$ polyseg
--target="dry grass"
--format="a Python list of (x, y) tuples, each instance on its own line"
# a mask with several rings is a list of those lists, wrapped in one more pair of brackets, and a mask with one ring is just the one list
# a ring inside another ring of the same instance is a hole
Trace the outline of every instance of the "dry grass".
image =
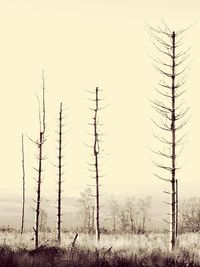
[(99, 247), (98, 254), (95, 249), (94, 237), (89, 235), (81, 234), (78, 237), (75, 248), (71, 251), (71, 246), (75, 233), (63, 234), (62, 243), (60, 247), (57, 246), (54, 234), (41, 234), (41, 243), (45, 244), (40, 251), (34, 251), (34, 247), (33, 234), (28, 232), (22, 235), (15, 233), (0, 233), (0, 267), (25, 266), (38, 266), (36, 267), (45, 266), (70, 266), (74, 267), (79, 266), (117, 266), (159, 266), (200, 266), (200, 233), (180, 235), (178, 239), (179, 246), (177, 250), (173, 253), (168, 250), (168, 240), (169, 238), (167, 234), (130, 235), (102, 235), (101, 241)]

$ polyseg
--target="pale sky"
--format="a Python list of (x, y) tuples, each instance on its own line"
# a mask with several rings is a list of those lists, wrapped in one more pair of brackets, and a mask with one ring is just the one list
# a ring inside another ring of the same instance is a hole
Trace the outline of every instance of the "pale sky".
[[(87, 134), (89, 121), (92, 115), (88, 110), (89, 103), (87, 99), (88, 95), (84, 90), (94, 90), (96, 86), (104, 90), (105, 104), (111, 104), (101, 115), (101, 122), (105, 124), (102, 130), (108, 134), (101, 148), (108, 154), (105, 158), (105, 163), (102, 167), (102, 172), (106, 174), (102, 182), (102, 191), (107, 194), (115, 192), (115, 187), (118, 193), (133, 192), (139, 185), (143, 194), (151, 194), (151, 188), (162, 191), (168, 186), (157, 180), (152, 174), (156, 170), (151, 161), (152, 154), (147, 147), (155, 147), (155, 141), (151, 131), (154, 127), (151, 121), (153, 114), (148, 100), (154, 93), (153, 87), (158, 81), (159, 76), (155, 73), (149, 55), (155, 54), (155, 50), (152, 46), (145, 28), (145, 21), (151, 25), (160, 24), (163, 19), (169, 27), (175, 31), (186, 27), (200, 20), (200, 1), (128, 0), (25, 0), (0, 0), (0, 80), (1, 98), (0, 102), (1, 136), (0, 140), (1, 168), (1, 178), (0, 195), (21, 194), (21, 133), (37, 139), (38, 133), (38, 109), (36, 95), (41, 91), (41, 70), (45, 70), (46, 82), (48, 133), (48, 139), (46, 149), (48, 157), (42, 190), (45, 194), (53, 195), (56, 191), (56, 170), (50, 163), (56, 163), (55, 151), (55, 118), (58, 114), (60, 100), (67, 107), (65, 120), (67, 124), (66, 129), (71, 129), (66, 135), (67, 145), (64, 150), (67, 164), (63, 187), (65, 196), (74, 195), (78, 196), (90, 181), (86, 163), (89, 159), (89, 151), (83, 144), (89, 142), (90, 138)], [(179, 174), (180, 180), (180, 191), (183, 196), (197, 195), (200, 184), (199, 170), (200, 132), (199, 121), (200, 107), (199, 103), (200, 95), (199, 76), (200, 48), (200, 24), (198, 23), (187, 32), (185, 38), (185, 46), (193, 46), (191, 51), (192, 67), (188, 81), (185, 87), (188, 91), (184, 98), (191, 111), (192, 116), (190, 122), (185, 128), (185, 132), (189, 132), (190, 141), (184, 151), (181, 161), (183, 167)], [(27, 190), (27, 194), (34, 196), (34, 173), (32, 166), (36, 165), (33, 155), (35, 151), (34, 145), (27, 138), (25, 150)]]

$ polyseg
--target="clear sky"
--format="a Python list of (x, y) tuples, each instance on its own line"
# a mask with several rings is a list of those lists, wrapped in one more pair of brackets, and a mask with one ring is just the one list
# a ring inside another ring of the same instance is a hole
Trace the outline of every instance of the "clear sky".
[[(36, 95), (41, 93), (41, 70), (45, 70), (46, 81), (48, 133), (48, 140), (46, 146), (47, 157), (44, 180), (42, 187), (43, 193), (53, 195), (56, 191), (56, 170), (51, 163), (56, 163), (55, 139), (56, 121), (60, 100), (66, 107), (66, 130), (70, 129), (65, 136), (67, 144), (63, 151), (66, 157), (65, 180), (63, 187), (65, 196), (74, 195), (78, 196), (90, 181), (86, 163), (89, 159), (89, 150), (83, 145), (90, 142), (88, 123), (93, 115), (87, 110), (90, 103), (87, 99), (88, 95), (84, 90), (94, 90), (97, 85), (102, 89), (105, 97), (104, 103), (110, 105), (102, 114), (100, 118), (104, 124), (103, 131), (107, 134), (101, 148), (107, 153), (101, 171), (106, 174), (102, 181), (104, 193), (117, 193), (135, 192), (135, 188), (139, 187), (143, 194), (151, 194), (153, 188), (161, 191), (168, 186), (153, 178), (154, 167), (151, 161), (152, 153), (147, 149), (156, 145), (152, 133), (153, 125), (151, 121), (153, 114), (148, 100), (154, 93), (153, 85), (158, 82), (158, 76), (153, 68), (149, 55), (155, 53), (145, 28), (145, 21), (151, 25), (160, 24), (162, 19), (174, 30), (182, 29), (200, 20), (199, 10), (200, 6), (199, 1), (129, 0), (8, 0), (0, 0), (0, 88), (1, 92), (0, 109), (1, 130), (0, 134), (1, 178), (0, 195), (21, 195), (21, 137), (22, 133), (35, 139), (38, 137), (38, 109)], [(186, 47), (192, 45), (191, 56), (193, 60), (192, 67), (188, 81), (185, 87), (188, 91), (184, 98), (191, 109), (192, 116), (189, 124), (184, 128), (189, 134), (190, 141), (184, 151), (181, 161), (183, 168), (179, 173), (181, 196), (188, 196), (197, 195), (200, 184), (199, 170), (200, 132), (199, 121), (200, 107), (199, 103), (200, 95), (199, 75), (200, 49), (200, 24), (198, 23), (187, 32), (184, 40)], [(25, 150), (27, 189), (28, 194), (34, 196), (34, 190), (35, 182), (33, 178), (35, 174), (32, 166), (36, 166), (36, 161), (33, 156), (36, 151), (34, 145), (26, 138)]]

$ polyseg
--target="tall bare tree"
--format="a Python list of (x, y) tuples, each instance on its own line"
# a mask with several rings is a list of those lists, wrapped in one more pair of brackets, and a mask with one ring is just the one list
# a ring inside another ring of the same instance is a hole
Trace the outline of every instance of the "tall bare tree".
[(99, 194), (99, 161), (98, 156), (100, 151), (99, 142), (97, 124), (98, 126), (98, 119), (99, 103), (98, 91), (98, 87), (96, 87), (96, 97), (95, 102), (96, 104), (94, 116), (94, 155), (95, 161), (96, 187), (96, 238), (97, 244), (100, 239), (100, 220), (99, 216), (100, 211)]
[(35, 232), (35, 248), (37, 249), (39, 246), (39, 228), (40, 220), (41, 200), (41, 186), (42, 180), (43, 164), (43, 160), (45, 159), (43, 147), (46, 140), (45, 136), (46, 124), (46, 116), (45, 95), (45, 82), (44, 71), (42, 71), (42, 100), (40, 105), (40, 100), (38, 96), (39, 116), (39, 137), (37, 141), (35, 141), (31, 139), (37, 146), (38, 150), (38, 154), (37, 158), (38, 162), (38, 167), (34, 169), (36, 170), (38, 175), (36, 180), (37, 180), (36, 198), (35, 221), (34, 234)]
[(24, 228), (24, 223), (25, 207), (25, 162), (24, 147), (24, 136), (22, 133), (22, 144), (21, 142), (22, 148), (21, 146), (22, 150), (22, 181), (23, 185), (22, 190), (22, 211), (21, 226), (21, 234), (23, 234)]
[(58, 153), (58, 205), (57, 222), (58, 242), (60, 245), (61, 241), (61, 214), (62, 216), (61, 207), (61, 202), (62, 184), (62, 169), (63, 165), (62, 160), (62, 154), (63, 136), (63, 112), (62, 103), (60, 103), (59, 121), (59, 137), (58, 144), (59, 142)]
[(176, 185), (178, 180), (176, 175), (179, 168), (177, 165), (177, 159), (182, 149), (177, 148), (182, 147), (185, 139), (185, 135), (179, 134), (179, 132), (187, 122), (189, 118), (187, 114), (190, 108), (184, 107), (184, 103), (179, 101), (185, 91), (182, 88), (187, 79), (187, 73), (189, 65), (188, 61), (189, 53), (189, 49), (183, 49), (182, 47), (184, 43), (182, 37), (185, 30), (175, 31), (170, 30), (164, 22), (162, 27), (157, 26), (153, 27), (148, 26), (149, 33), (151, 37), (154, 46), (160, 54), (160, 58), (154, 58), (154, 68), (161, 74), (162, 78), (158, 83), (159, 88), (155, 88), (159, 96), (159, 100), (152, 100), (151, 102), (154, 109), (160, 116), (160, 122), (153, 120), (154, 124), (164, 133), (161, 135), (155, 135), (158, 140), (164, 145), (164, 150), (154, 151), (154, 152), (163, 158), (163, 163), (154, 162), (155, 165), (162, 170), (170, 172), (170, 178), (166, 178), (166, 176), (155, 174), (155, 176), (171, 184), (171, 190), (164, 192), (170, 195), (170, 248), (173, 250), (176, 246), (176, 232), (178, 219), (176, 210), (178, 210), (178, 203), (176, 200), (176, 192), (177, 190)]
[(92, 132), (93, 140), (93, 145), (88, 147), (93, 149), (93, 151), (94, 163), (89, 163), (90, 168), (89, 170), (94, 174), (92, 178), (95, 179), (95, 185), (91, 185), (95, 187), (95, 195), (94, 193), (95, 201), (95, 219), (96, 225), (95, 223), (96, 241), (97, 247), (100, 240), (100, 189), (101, 183), (100, 185), (100, 180), (104, 175), (100, 174), (100, 166), (99, 162), (101, 155), (102, 157), (102, 152), (100, 148), (100, 142), (101, 142), (100, 138), (103, 134), (104, 133), (100, 133), (100, 126), (102, 125), (99, 121), (99, 111), (100, 111), (106, 107), (107, 106), (101, 107), (100, 106), (100, 101), (104, 99), (99, 98), (99, 91), (102, 91), (97, 87), (96, 86), (95, 92), (90, 91), (86, 91), (94, 95), (94, 99), (88, 99), (90, 100), (94, 103), (94, 107), (90, 108), (94, 113), (93, 118), (93, 122), (88, 124), (93, 127), (93, 134)]

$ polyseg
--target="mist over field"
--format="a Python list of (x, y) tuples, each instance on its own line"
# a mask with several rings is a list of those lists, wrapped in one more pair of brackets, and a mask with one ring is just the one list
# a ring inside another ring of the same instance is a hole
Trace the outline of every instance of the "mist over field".
[[(169, 211), (169, 207), (163, 202), (168, 199), (162, 194), (164, 193), (160, 190), (161, 186), (159, 183), (154, 185), (150, 184), (147, 186), (141, 185), (133, 186), (131, 185), (109, 186), (109, 191), (102, 198), (103, 207), (102, 208), (102, 214), (109, 214), (109, 206), (108, 202), (112, 196), (118, 201), (123, 202), (130, 197), (141, 198), (145, 197), (148, 195), (152, 195), (152, 201), (151, 208), (149, 213), (149, 217), (151, 220), (151, 227), (160, 229), (167, 226), (163, 219)], [(1, 204), (1, 208), (2, 212), (0, 216), (1, 226), (5, 226), (9, 225), (15, 228), (20, 228), (21, 211), (21, 196), (18, 194), (5, 194), (3, 197), (3, 193), (0, 198)], [(80, 226), (80, 220), (79, 223), (75, 223), (77, 216), (81, 210), (79, 201), (80, 197), (79, 193), (69, 193), (69, 197), (65, 192), (63, 195), (63, 219), (65, 223), (64, 228), (75, 226)], [(54, 228), (56, 227), (56, 222), (55, 218), (56, 214), (56, 204), (57, 198), (56, 194), (52, 195), (45, 194), (43, 198), (42, 207), (47, 213), (48, 217), (48, 226)], [(34, 195), (31, 197), (27, 195), (26, 202), (26, 228), (29, 229), (33, 227), (34, 223), (34, 216), (33, 212), (34, 204)], [(198, 184), (193, 184), (193, 188), (192, 192), (189, 192), (183, 188), (182, 189), (180, 195), (181, 200), (187, 199), (193, 197), (198, 197), (199, 193)], [(187, 190), (188, 186), (187, 184), (186, 188)]]

